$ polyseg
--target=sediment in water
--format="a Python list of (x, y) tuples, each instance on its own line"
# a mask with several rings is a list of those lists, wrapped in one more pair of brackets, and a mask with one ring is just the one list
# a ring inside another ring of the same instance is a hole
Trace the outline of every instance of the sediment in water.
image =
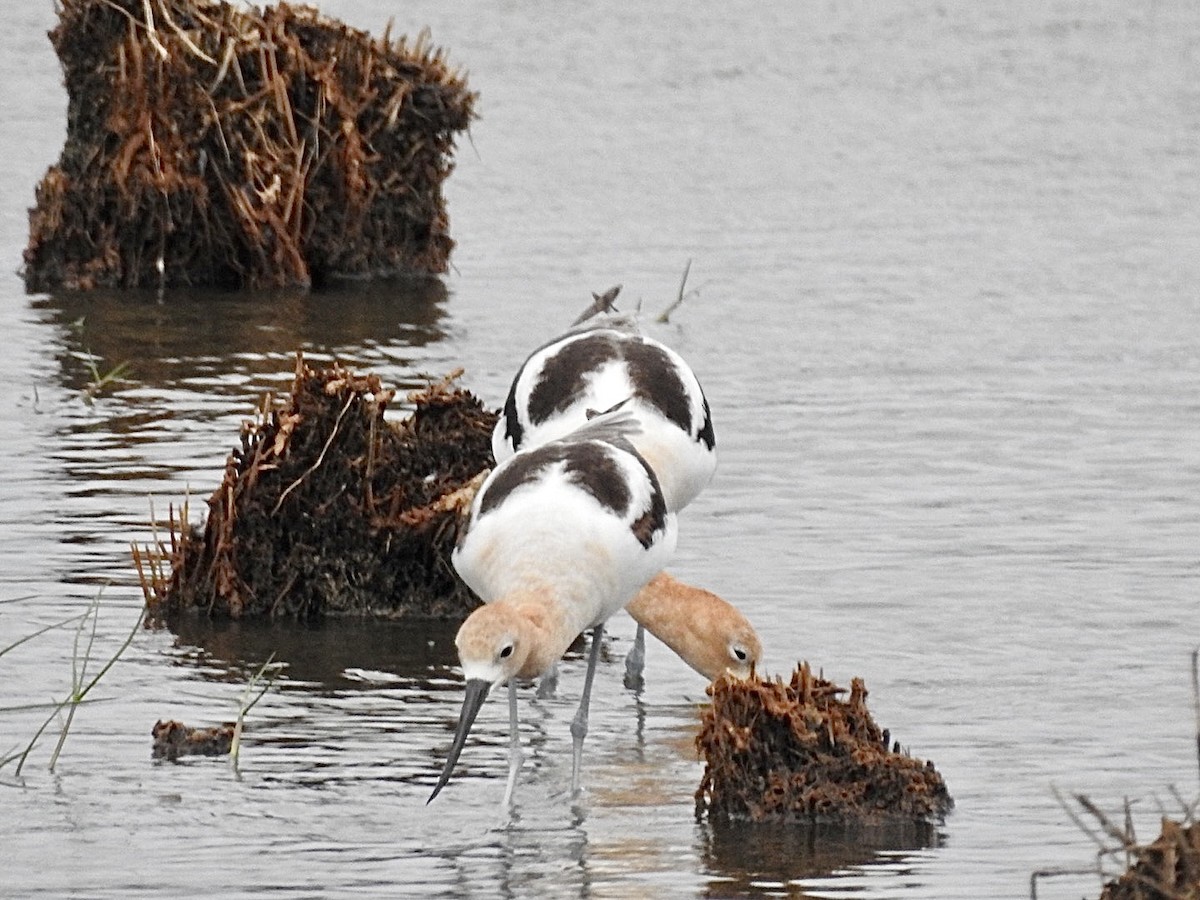
[(334, 275), (445, 272), (452, 246), (441, 186), (451, 170), (455, 136), (469, 127), (476, 97), (440, 51), (423, 40), (376, 38), (319, 14), (314, 8), (284, 4), (260, 9), (205, 0), (61, 0), (58, 25), (49, 35), (62, 64), (69, 101), (66, 140), (60, 159), (38, 184), (24, 263), (26, 290), (195, 285), (254, 287), (314, 284)]
[(479, 603), (453, 572), (449, 561), (459, 526), (482, 477), (492, 463), (489, 438), (497, 416), (450, 379), (409, 396), (416, 410), (395, 426), (383, 418), (393, 394), (376, 375), (356, 375), (338, 365), (316, 372), (299, 358), (290, 398), (280, 407), (267, 398), (257, 420), (244, 425), (240, 445), (227, 459), (223, 481), (208, 501), (208, 516), (202, 531), (173, 523), (170, 547), (162, 547), (158, 566), (135, 550), (151, 610), (159, 620), (196, 608), (218, 618), (290, 618), (306, 620), (325, 615), (462, 618)]
[(904, 754), (874, 722), (866, 707), (867, 690), (861, 679), (853, 679), (848, 700), (838, 699), (845, 690), (811, 672), (807, 662), (796, 669), (789, 683), (755, 677), (743, 680), (723, 676), (710, 687), (712, 706), (703, 713), (701, 731), (695, 742), (707, 765), (696, 797), (697, 815), (724, 820), (781, 821), (821, 824), (888, 825), (906, 821), (926, 822), (942, 818), (954, 804), (935, 766)]

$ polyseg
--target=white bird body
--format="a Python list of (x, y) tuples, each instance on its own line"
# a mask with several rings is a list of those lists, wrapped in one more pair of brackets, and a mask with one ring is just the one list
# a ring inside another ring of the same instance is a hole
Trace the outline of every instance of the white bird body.
[[(663, 512), (664, 528), (670, 531), (646, 547), (633, 531), (638, 519), (651, 512), (656, 489), (643, 464), (632, 454), (593, 441), (590, 446), (553, 441), (541, 453), (511, 458), (486, 481), (473, 502), (466, 536), (451, 558), (462, 580), (486, 603), (540, 585), (553, 592), (563, 608), (571, 638), (609, 619), (664, 565), (674, 546), (675, 520)], [(632, 489), (619, 510), (604, 504), (576, 480), (580, 478), (624, 477)], [(590, 456), (616, 467), (612, 472), (583, 472), (577, 469)], [(523, 480), (511, 486), (514, 474)], [(504, 490), (500, 503), (495, 496)]]
[(430, 799), (446, 784), (477, 713), (492, 686), (509, 685), (511, 753), (505, 803), (510, 801), (521, 757), (517, 729), (515, 679), (537, 677), (550, 671), (580, 633), (593, 628), (593, 640), (580, 708), (572, 725), (574, 744), (572, 783), (577, 788), (590, 693), (604, 621), (620, 609), (664, 566), (676, 543), (676, 516), (668, 511), (655, 474), (626, 440), (637, 423), (625, 412), (615, 412), (596, 419), (563, 438), (512, 455), (492, 471), (472, 501), (468, 521), (451, 559), (458, 573), (486, 604), (469, 615), (455, 638), (466, 683), (464, 706), (446, 764)]
[(689, 504), (710, 481), (716, 467), (715, 440), (708, 404), (698, 379), (685, 361), (672, 349), (627, 327), (625, 320), (573, 330), (533, 352), (517, 373), (492, 436), (492, 452), (499, 463), (519, 450), (557, 439), (586, 423), (590, 416), (619, 407), (633, 416), (641, 428), (628, 438), (657, 475), (669, 510), (677, 511)]
[[(513, 454), (555, 439), (585, 423), (594, 414), (616, 408), (631, 415), (640, 427), (628, 439), (657, 475), (668, 509), (676, 513), (688, 505), (710, 481), (716, 468), (715, 438), (709, 407), (700, 383), (688, 363), (671, 348), (640, 333), (633, 318), (619, 315), (592, 320), (551, 341), (529, 355), (514, 378), (492, 437), (493, 454), (498, 461), (509, 459)], [(710, 592), (689, 586), (662, 573), (645, 585), (625, 608), (639, 622), (634, 646), (627, 658), (625, 684), (633, 689), (641, 685), (646, 628), (651, 631), (701, 674), (712, 680), (727, 671), (744, 678), (758, 661), (762, 647), (752, 626), (732, 605)]]

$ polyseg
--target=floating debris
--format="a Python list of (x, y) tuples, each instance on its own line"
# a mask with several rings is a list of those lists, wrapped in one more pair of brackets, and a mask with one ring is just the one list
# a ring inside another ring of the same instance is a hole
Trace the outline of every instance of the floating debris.
[(853, 679), (848, 700), (837, 699), (845, 690), (812, 673), (807, 662), (796, 669), (789, 683), (755, 677), (744, 680), (722, 677), (708, 688), (713, 704), (704, 713), (696, 743), (707, 764), (696, 797), (697, 815), (715, 819), (875, 825), (901, 821), (931, 821), (942, 818), (954, 804), (935, 766), (902, 753), (898, 744), (889, 747), (890, 735), (875, 724), (866, 708), (867, 691), (861, 679)]
[(169, 557), (170, 577), (164, 565), (151, 566), (134, 548), (148, 602), (160, 621), (187, 609), (200, 609), (217, 618), (292, 618), (306, 620), (325, 615), (464, 618), (478, 603), (448, 563), (463, 515), (491, 461), (490, 434), (497, 417), (468, 392), (451, 385), (460, 372), (409, 396), (416, 411), (396, 425), (384, 421), (384, 412), (394, 395), (375, 375), (358, 376), (336, 364), (322, 372), (310, 369), (299, 355), (289, 403), (279, 409), (266, 397), (258, 419), (243, 426), (241, 445), (227, 459), (223, 482), (208, 501), (208, 516), (203, 531), (173, 522), (169, 549), (160, 543), (158, 553)]
[(173, 761), (185, 755), (224, 756), (230, 754), (235, 728), (234, 723), (225, 723), (221, 725), (205, 728), (190, 727), (176, 720), (159, 720), (152, 728), (152, 758), (163, 758)]
[(37, 187), (23, 269), (27, 290), (193, 285), (255, 287), (317, 284), (331, 276), (445, 272), (452, 246), (441, 186), (452, 170), (454, 139), (472, 120), (476, 96), (424, 33), (413, 42), (372, 37), (306, 7), (283, 4), (265, 9), (201, 0), (60, 0), (58, 25), (49, 35), (62, 64), (69, 102), (66, 141), (60, 158)]

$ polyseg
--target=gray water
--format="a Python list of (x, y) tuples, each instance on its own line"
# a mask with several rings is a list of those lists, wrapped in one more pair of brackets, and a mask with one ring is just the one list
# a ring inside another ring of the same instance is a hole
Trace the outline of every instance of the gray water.
[[(1051, 791), (1082, 792), (1115, 816), (1129, 797), (1141, 838), (1155, 835), (1160, 807), (1199, 793), (1187, 655), (1200, 641), (1200, 8), (1191, 0), (978, 4), (403, 3), (340, 0), (322, 8), (364, 29), (431, 30), (481, 93), (480, 112), (447, 189), (457, 251), (443, 288), (348, 287), (331, 294), (26, 296), (15, 274), (0, 279), (0, 373), (0, 646), (100, 602), (96, 656), (114, 651), (137, 617), (141, 600), (127, 547), (151, 539), (150, 520), (190, 493), (194, 522), (263, 391), (286, 391), (297, 347), (317, 362), (335, 357), (406, 389), (463, 364), (465, 384), (495, 406), (526, 351), (570, 321), (592, 292), (619, 283), (652, 314), (672, 300), (687, 259), (697, 295), (654, 333), (691, 360), (710, 394), (722, 457), (715, 482), (684, 515), (674, 573), (735, 600), (760, 627), (772, 673), (806, 659), (837, 681), (865, 678), (875, 719), (944, 774), (958, 807), (935, 834), (807, 835), (792, 829), (714, 828), (694, 820), (692, 796), (703, 769), (692, 748), (705, 686), (661, 645), (650, 646), (646, 690), (639, 698), (619, 684), (632, 622), (616, 618), (594, 698), (582, 805), (567, 802), (569, 728), (583, 669), (569, 658), (556, 700), (520, 700), (528, 758), (514, 822), (501, 829), (506, 704), (486, 705), (454, 781), (432, 806), (423, 805), (448, 745), (461, 695), (449, 625), (424, 631), (347, 623), (317, 628), (206, 625), (140, 633), (79, 714), (53, 774), (48, 741), (37, 746), (21, 778), (0, 777), (0, 894), (7, 896), (565, 896), (1023, 897), (1035, 869), (1091, 866), (1095, 847), (1058, 806)], [(0, 258), (17, 268), (34, 184), (61, 149), (66, 102), (49, 42), (50, 2), (7, 10), (0, 41), (3, 78)], [(46, 713), (14, 708), (62, 697), (70, 685), (73, 631), (63, 628), (0, 657), (0, 752), (24, 745)], [(238, 774), (222, 760), (153, 763), (148, 732), (159, 717), (205, 725), (233, 718), (249, 678), (273, 651), (287, 667), (250, 716)], [(1097, 896), (1099, 877), (1082, 873), (1040, 882), (1040, 897)], [(84, 403), (91, 355), (102, 371), (128, 359), (130, 378)]]

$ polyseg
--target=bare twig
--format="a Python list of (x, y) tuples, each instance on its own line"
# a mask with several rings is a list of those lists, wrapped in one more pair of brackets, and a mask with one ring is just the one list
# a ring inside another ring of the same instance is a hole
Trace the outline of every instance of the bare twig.
[(618, 311), (615, 305), (615, 300), (619, 293), (622, 286), (618, 284), (602, 294), (593, 293), (593, 303), (571, 323), (571, 328), (581, 324), (596, 315)]
[(693, 290), (685, 293), (685, 287), (690, 270), (692, 260), (689, 258), (686, 263), (681, 279), (676, 299), (657, 317), (656, 321), (661, 324), (665, 324), (669, 322), (670, 314), (681, 305), (687, 297), (695, 295), (699, 291)]
[(1071, 868), (1053, 867), (1035, 871), (1030, 875), (1030, 900), (1037, 900), (1037, 883), (1039, 878), (1045, 878), (1076, 875), (1090, 875), (1097, 874), (1097, 869)]
[(1200, 766), (1200, 647), (1196, 647), (1191, 654), (1193, 699), (1196, 723), (1196, 738), (1197, 760), (1198, 766)]

